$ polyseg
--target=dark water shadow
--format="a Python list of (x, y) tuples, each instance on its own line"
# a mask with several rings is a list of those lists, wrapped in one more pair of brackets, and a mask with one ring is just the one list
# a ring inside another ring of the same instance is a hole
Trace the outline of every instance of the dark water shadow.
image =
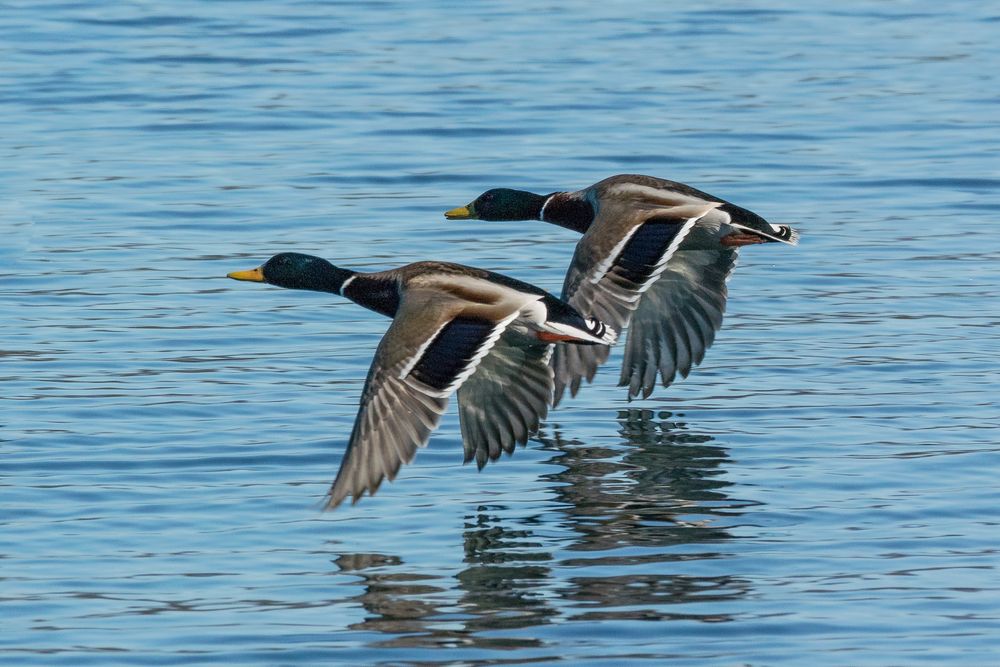
[[(746, 580), (726, 574), (692, 574), (690, 562), (726, 558), (723, 546), (734, 538), (726, 528), (751, 503), (735, 500), (726, 493), (733, 484), (723, 479), (728, 450), (669, 413), (627, 409), (618, 414), (620, 441), (597, 445), (563, 437), (558, 428), (538, 438), (562, 470), (548, 476), (557, 499), (545, 505), (546, 516), (512, 517), (506, 505), (482, 505), (466, 516), (463, 534), (465, 568), (452, 578), (435, 573), (409, 571), (403, 556), (346, 553), (334, 561), (339, 571), (360, 577), (364, 591), (354, 599), (368, 612), (365, 620), (350, 627), (354, 630), (393, 636), (372, 644), (381, 647), (463, 647), (489, 649), (544, 648), (536, 634), (490, 636), (490, 631), (534, 628), (561, 620), (649, 620), (678, 619), (711, 622), (731, 621), (724, 602), (744, 597), (751, 588)], [(697, 606), (697, 610), (684, 610), (687, 603), (719, 603)], [(568, 537), (553, 537), (553, 526)]]

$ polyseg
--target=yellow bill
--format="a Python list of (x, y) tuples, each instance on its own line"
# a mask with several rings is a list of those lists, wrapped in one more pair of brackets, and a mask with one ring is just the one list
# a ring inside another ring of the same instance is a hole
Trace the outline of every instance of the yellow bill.
[(235, 280), (257, 282), (264, 282), (263, 272), (261, 266), (253, 269), (241, 271), (235, 271), (227, 274), (227, 277)]
[(469, 205), (455, 208), (445, 212), (445, 217), (450, 220), (457, 219), (471, 219), (476, 217), (472, 204)]

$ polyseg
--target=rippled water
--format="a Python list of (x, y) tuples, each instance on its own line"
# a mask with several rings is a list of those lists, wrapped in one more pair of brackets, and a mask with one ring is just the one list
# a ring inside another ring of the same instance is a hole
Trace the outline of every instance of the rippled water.
[[(106, 3), (0, 2), (0, 176), (0, 328), (0, 661), (12, 664), (522, 663), (564, 660), (577, 664), (987, 664), (1000, 652), (998, 555), (998, 278), (1000, 13), (986, 3), (951, 8), (924, 0), (888, 3), (786, 3), (773, 10), (709, 1), (697, 9), (657, 3), (431, 3), (245, 2)], [(504, 271), (557, 292), (576, 237), (540, 223), (445, 223), (440, 214), (492, 186), (571, 190), (623, 171), (682, 180), (804, 231), (802, 246), (746, 248), (732, 283), (727, 323), (705, 362), (688, 380), (629, 405), (610, 367), (576, 400), (563, 403), (528, 447), (481, 472), (462, 465), (457, 419), (451, 413), (418, 459), (373, 499), (323, 515), (317, 505), (337, 468), (370, 358), (387, 321), (335, 297), (234, 283), (222, 277), (283, 249), (315, 253), (355, 268), (378, 269), (433, 257)]]

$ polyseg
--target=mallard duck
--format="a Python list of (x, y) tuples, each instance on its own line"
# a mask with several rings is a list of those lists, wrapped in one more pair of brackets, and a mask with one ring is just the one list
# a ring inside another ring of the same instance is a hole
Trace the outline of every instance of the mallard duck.
[[(800, 233), (788, 226), (772, 224), (750, 211), (678, 182), (642, 175), (615, 175), (576, 192), (557, 192), (545, 195), (510, 189), (489, 189), (468, 205), (445, 212), (447, 219), (516, 220), (538, 219), (582, 233), (566, 276), (561, 299), (618, 329), (629, 326), (619, 386), (628, 386), (629, 401), (641, 394), (645, 399), (654, 391), (658, 373), (663, 387), (669, 386), (678, 374), (684, 378), (701, 361), (722, 323), (727, 297), (726, 283), (736, 263), (740, 246), (772, 242), (796, 245)], [(609, 353), (608, 348), (557, 347), (551, 362), (555, 372), (555, 405), (567, 387), (575, 397), (583, 379), (590, 381)]]
[(282, 287), (335, 293), (376, 312), (394, 318), (376, 351), (362, 394), (359, 411), (338, 473), (328, 493), (326, 508), (333, 509), (349, 496), (356, 502), (366, 492), (373, 495), (384, 478), (394, 479), (402, 463), (409, 463), (436, 427), (451, 394), (457, 390), (466, 462), (475, 458), (479, 467), (524, 443), (545, 416), (552, 399), (553, 377), (548, 362), (555, 341), (604, 347), (615, 342), (616, 332), (597, 320), (584, 318), (577, 310), (537, 287), (488, 271), (444, 262), (418, 262), (387, 271), (366, 274), (338, 267), (318, 257), (282, 252), (255, 269), (230, 273), (227, 277), (244, 281), (263, 282)]

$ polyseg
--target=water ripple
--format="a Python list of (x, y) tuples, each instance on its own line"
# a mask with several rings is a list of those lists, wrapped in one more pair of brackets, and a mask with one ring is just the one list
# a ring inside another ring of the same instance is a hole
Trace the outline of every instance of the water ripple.
[[(720, 4), (638, 14), (625, 2), (582, 6), (316, 2), (227, 4), (187, 0), (166, 10), (78, 1), (5, 4), (7, 47), (0, 88), (3, 115), (0, 271), (0, 419), (1, 661), (30, 665), (136, 663), (573, 664), (800, 664), (991, 664), (998, 653), (995, 500), (998, 352), (996, 196), (996, 16), (976, 6), (951, 13), (922, 0), (904, 6), (749, 8)], [(427, 447), (372, 499), (323, 515), (318, 506), (340, 463), (366, 372), (388, 321), (334, 297), (228, 282), (226, 272), (253, 266), (280, 249), (311, 252), (359, 269), (379, 269), (431, 257), (496, 269), (558, 292), (576, 239), (569, 231), (541, 223), (444, 222), (442, 212), (498, 185), (544, 192), (579, 188), (613, 173), (637, 171), (682, 180), (804, 231), (800, 247), (746, 247), (731, 281), (726, 322), (705, 360), (686, 380), (630, 405), (616, 386), (620, 349), (579, 397), (558, 407), (528, 446), (481, 471), (463, 465), (458, 420), (450, 411)]]

